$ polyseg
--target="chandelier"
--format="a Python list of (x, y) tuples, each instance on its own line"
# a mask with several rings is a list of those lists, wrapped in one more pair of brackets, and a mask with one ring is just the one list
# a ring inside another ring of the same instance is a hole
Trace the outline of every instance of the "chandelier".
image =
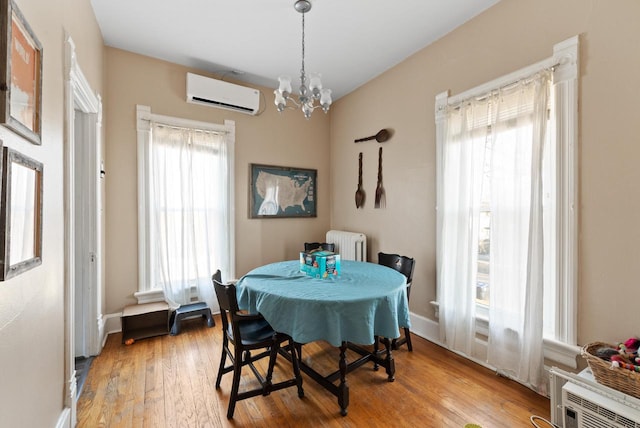
[[(311, 9), (311, 2), (306, 0), (297, 0), (294, 5), (295, 10), (302, 14), (302, 64), (300, 78), (301, 83), (297, 102), (292, 96), (291, 78), (288, 76), (282, 76), (278, 77), (279, 83), (279, 88), (274, 91), (276, 108), (280, 113), (286, 108), (294, 109), (299, 108), (303, 111), (305, 118), (309, 119), (314, 109), (321, 107), (324, 112), (327, 113), (332, 102), (331, 95), (331, 90), (322, 87), (321, 76), (319, 73), (311, 73), (309, 77), (309, 82), (307, 87), (307, 76), (305, 72), (305, 13)], [(294, 106), (287, 105), (290, 101)]]

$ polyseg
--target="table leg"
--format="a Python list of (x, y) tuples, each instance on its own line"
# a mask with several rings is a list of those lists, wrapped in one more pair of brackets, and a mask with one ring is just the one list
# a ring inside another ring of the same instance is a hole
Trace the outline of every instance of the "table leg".
[(392, 383), (395, 379), (395, 362), (391, 350), (392, 346), (391, 341), (387, 338), (382, 338), (385, 346), (385, 364), (386, 372), (388, 376), (388, 381)]
[[(380, 336), (374, 336), (374, 340), (373, 355), (376, 356), (378, 355), (379, 349), (378, 347), (380, 338), (378, 337)], [(373, 370), (376, 371), (378, 370), (379, 365), (377, 361), (377, 360), (374, 359), (374, 365)]]
[(346, 358), (347, 342), (342, 342), (340, 349), (340, 358), (339, 362), (340, 376), (340, 383), (338, 389), (338, 403), (341, 409), (341, 415), (346, 417), (347, 413), (347, 408), (349, 404), (349, 389), (348, 385), (346, 381), (347, 367)]

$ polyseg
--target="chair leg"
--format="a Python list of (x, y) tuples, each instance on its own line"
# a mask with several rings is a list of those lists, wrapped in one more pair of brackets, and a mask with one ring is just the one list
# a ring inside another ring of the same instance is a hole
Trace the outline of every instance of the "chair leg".
[(232, 387), (230, 395), (227, 416), (228, 419), (232, 419), (234, 412), (239, 390), (239, 385), (241, 377), (241, 370), (243, 363), (242, 354), (237, 351), (234, 360), (233, 379), (232, 383)]
[(301, 344), (298, 348), (291, 338), (289, 341), (289, 348), (291, 352), (292, 365), (298, 391), (298, 395), (300, 398), (304, 397), (304, 391), (302, 385), (302, 377), (300, 371), (299, 363), (301, 358)]
[(406, 328), (404, 328), (405, 337), (408, 349), (411, 353), (413, 350), (412, 345), (410, 332), (409, 328), (404, 327)]
[(269, 395), (271, 391), (272, 381), (272, 377), (276, 359), (279, 349), (279, 342), (276, 340), (273, 341), (275, 342), (272, 347), (271, 345), (269, 360), (268, 368), (265, 381), (263, 385), (263, 395), (265, 396)]
[(215, 386), (218, 390), (220, 387), (221, 380), (224, 373), (224, 369), (226, 361), (227, 353), (226, 348), (227, 350), (228, 343), (226, 337), (223, 340), (222, 348), (222, 352), (216, 382)]

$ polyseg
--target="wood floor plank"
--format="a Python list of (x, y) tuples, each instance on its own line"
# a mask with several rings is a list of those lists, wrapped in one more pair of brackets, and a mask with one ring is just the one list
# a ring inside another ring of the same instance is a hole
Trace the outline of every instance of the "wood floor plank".
[(165, 418), (165, 409), (164, 402), (165, 398), (164, 391), (164, 386), (163, 363), (162, 359), (164, 342), (160, 340), (149, 341), (150, 345), (146, 354), (145, 375), (144, 409), (143, 412), (143, 427), (160, 427), (164, 426)]
[(140, 341), (142, 342), (138, 344), (142, 349), (137, 354), (133, 360), (135, 364), (132, 375), (131, 384), (131, 389), (130, 406), (132, 407), (131, 420), (131, 426), (135, 428), (144, 427), (145, 396), (146, 394), (146, 369), (147, 357), (153, 346), (151, 342)]
[[(208, 329), (201, 319), (184, 320), (180, 335), (149, 338), (129, 346), (121, 345), (121, 334), (110, 335), (101, 354), (93, 360), (78, 406), (78, 427), (231, 427), (235, 426), (252, 427), (274, 426), (283, 427), (375, 427), (404, 426), (427, 427), (463, 427), (468, 423), (476, 423), (484, 428), (505, 427), (531, 427), (529, 416), (536, 415), (549, 419), (549, 400), (512, 381), (496, 375), (488, 370), (417, 336), (412, 337), (414, 352), (409, 353), (404, 346), (393, 354), (396, 362), (396, 380), (390, 383), (383, 368), (375, 372), (369, 363), (349, 374), (350, 402), (346, 418), (340, 415), (336, 398), (303, 374), (305, 397), (299, 398), (295, 387), (274, 392), (267, 396), (259, 396), (238, 402), (233, 421), (227, 420), (226, 414), (232, 374), (224, 375), (220, 389), (214, 389), (221, 351), (220, 319), (216, 316), (216, 326)], [(303, 360), (325, 374), (336, 371), (339, 351), (321, 341), (303, 346)], [(279, 357), (274, 374), (274, 382), (293, 376), (290, 362)], [(241, 390), (258, 385), (247, 368), (241, 380)], [(266, 360), (258, 363), (259, 370), (266, 370)], [(357, 357), (352, 353), (347, 353), (350, 360)]]
[(225, 413), (221, 413), (217, 401), (212, 399), (215, 393), (215, 383), (217, 366), (210, 357), (214, 354), (209, 350), (211, 345), (202, 340), (203, 335), (198, 335), (199, 340), (194, 341), (197, 346), (197, 352), (198, 358), (195, 369), (196, 373), (195, 379), (199, 382), (193, 387), (202, 392), (198, 398), (198, 408), (205, 410), (201, 413), (202, 417), (200, 422), (200, 426), (207, 427), (218, 427), (222, 426), (221, 416)]

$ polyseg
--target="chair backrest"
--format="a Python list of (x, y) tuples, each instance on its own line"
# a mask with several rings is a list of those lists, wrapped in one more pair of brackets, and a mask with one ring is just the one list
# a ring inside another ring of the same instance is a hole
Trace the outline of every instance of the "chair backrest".
[(378, 254), (378, 264), (386, 266), (394, 269), (398, 271), (404, 275), (407, 279), (407, 285), (410, 286), (412, 281), (415, 263), (415, 259), (395, 254), (391, 254), (380, 252)]
[(222, 323), (224, 332), (228, 331), (230, 320), (231, 322), (234, 336), (239, 337), (235, 325), (235, 316), (239, 311), (236, 292), (236, 288), (234, 284), (223, 284), (221, 278), (221, 271), (217, 270), (212, 277), (213, 285), (220, 309)]
[(305, 252), (307, 252), (320, 248), (323, 250), (328, 251), (335, 252), (335, 243), (305, 242), (304, 246), (305, 250)]

